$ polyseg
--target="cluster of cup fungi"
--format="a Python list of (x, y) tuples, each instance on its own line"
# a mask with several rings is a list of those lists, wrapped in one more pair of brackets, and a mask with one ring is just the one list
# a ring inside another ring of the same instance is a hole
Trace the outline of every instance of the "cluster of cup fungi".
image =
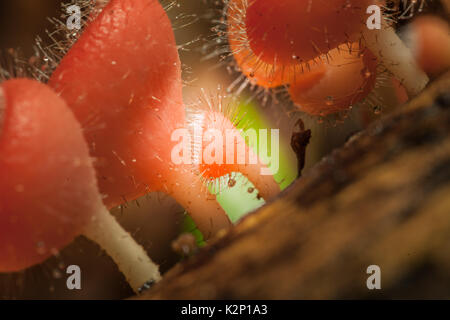
[[(176, 143), (170, 139), (173, 131), (187, 126), (182, 95), (181, 67), (171, 23), (162, 5), (156, 0), (111, 0), (88, 21), (83, 32), (61, 59), (45, 84), (36, 80), (23, 78), (9, 79), (1, 83), (1, 108), (0, 163), (2, 200), (0, 208), (0, 272), (18, 271), (40, 263), (71, 242), (77, 235), (84, 235), (99, 244), (117, 264), (136, 293), (146, 283), (160, 280), (159, 267), (149, 259), (145, 252), (109, 213), (109, 209), (153, 191), (161, 191), (169, 194), (187, 210), (206, 239), (232, 224), (215, 198), (203, 184), (204, 180), (238, 171), (249, 178), (265, 197), (272, 197), (280, 191), (272, 176), (260, 177), (258, 169), (265, 164), (250, 165), (206, 164), (200, 163), (175, 165), (171, 159), (171, 152)], [(211, 128), (219, 130), (233, 129), (235, 125), (216, 110), (203, 108), (203, 122), (197, 125), (204, 130)]]
[[(49, 73), (41, 66), (32, 70), (33, 79), (15, 76), (3, 70), (4, 81), (0, 83), (0, 230), (0, 272), (16, 272), (41, 263), (73, 241), (76, 236), (83, 235), (98, 243), (116, 263), (136, 293), (147, 284), (162, 279), (157, 267), (144, 250), (117, 222), (107, 210), (153, 191), (161, 191), (170, 195), (185, 208), (207, 239), (232, 225), (229, 218), (204, 183), (237, 172), (247, 177), (267, 201), (278, 194), (280, 188), (272, 176), (261, 176), (260, 169), (267, 165), (261, 162), (241, 165), (218, 163), (173, 164), (171, 155), (175, 142), (171, 140), (172, 131), (181, 128), (199, 128), (202, 133), (209, 129), (236, 130), (236, 123), (206, 98), (202, 106), (187, 114), (182, 97), (181, 65), (172, 26), (163, 6), (156, 0), (109, 0), (92, 5), (91, 1), (83, 1), (86, 21), (82, 33), (61, 48), (61, 41), (56, 48), (64, 54), (55, 54), (55, 46), (43, 48), (45, 61), (54, 60), (56, 66)], [(227, 0), (221, 23), (226, 28), (220, 37), (225, 39), (231, 56), (248, 82), (267, 90), (283, 86), (287, 89), (293, 102), (305, 113), (324, 116), (347, 109), (362, 101), (373, 91), (380, 65), (399, 81), (410, 98), (425, 88), (429, 78), (448, 66), (449, 49), (437, 58), (427, 44), (430, 28), (443, 44), (448, 44), (448, 26), (440, 21), (423, 20), (410, 28), (419, 49), (416, 53), (406, 46), (389, 22), (395, 16), (386, 9), (386, 2), (379, 0)], [(366, 9), (372, 5), (379, 5), (385, 14), (380, 30), (368, 30)], [(400, 4), (410, 11), (418, 4), (404, 1)], [(250, 151), (244, 139), (234, 142)]]
[[(220, 46), (214, 53), (226, 61), (231, 59), (234, 67), (242, 75), (228, 88), (239, 93), (247, 86), (251, 86), (258, 93), (262, 92), (265, 97), (281, 92), (287, 92), (296, 109), (313, 116), (323, 117), (335, 114), (344, 113), (371, 98), (378, 86), (385, 86), (388, 78), (398, 84), (403, 96), (414, 97), (428, 84), (430, 78), (448, 67), (448, 23), (440, 18), (427, 16), (412, 20), (409, 26), (415, 43), (406, 43), (396, 32), (396, 22), (406, 21), (423, 10), (431, 1), (403, 0), (394, 1), (374, 0), (361, 1), (341, 0), (270, 1), (266, 0), (227, 0), (218, 23), (214, 28), (218, 35), (215, 40)], [(436, 44), (429, 46), (431, 42), (439, 39), (444, 47), (436, 53)], [(438, 58), (434, 60), (435, 70), (430, 70), (430, 57), (437, 54)], [(380, 28), (373, 28), (368, 25), (378, 19)], [(426, 36), (425, 30), (433, 29), (432, 40)]]

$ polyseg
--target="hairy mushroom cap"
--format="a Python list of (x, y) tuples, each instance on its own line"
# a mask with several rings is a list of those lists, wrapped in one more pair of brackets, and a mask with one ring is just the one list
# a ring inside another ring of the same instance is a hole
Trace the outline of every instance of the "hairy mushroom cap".
[(343, 43), (355, 42), (361, 39), (361, 30), (366, 27), (366, 11), (369, 5), (379, 3), (373, 0), (285, 0), (281, 1), (273, 0), (250, 0), (246, 12), (246, 25), (249, 41), (253, 52), (264, 61), (272, 64), (276, 62), (285, 66), (302, 61), (308, 61), (324, 54)]
[(184, 107), (182, 99), (181, 65), (170, 20), (162, 7), (157, 0), (111, 0), (95, 20), (91, 22), (78, 40), (63, 59), (51, 78), (49, 83), (66, 101), (82, 125), (92, 156), (96, 158), (99, 184), (106, 206), (111, 207), (124, 203), (124, 199), (134, 199), (149, 191), (162, 190), (169, 170), (171, 142), (170, 137), (172, 131), (184, 125)]
[(293, 102), (306, 112), (313, 115), (325, 115), (345, 110), (364, 99), (374, 88), (379, 60), (366, 48), (361, 43), (362, 29), (366, 27), (366, 10), (369, 5), (381, 3), (373, 0), (361, 1), (340, 0), (324, 1), (294, 0), (280, 1), (258, 0), (249, 1), (241, 0), (230, 0), (228, 4), (227, 13), (228, 35), (230, 48), (237, 63), (242, 71), (252, 82), (265, 88), (272, 88), (283, 85), (289, 85), (289, 92)]
[(103, 205), (98, 191), (93, 168), (86, 143), (83, 137), (81, 127), (64, 101), (49, 88), (39, 82), (26, 79), (7, 80), (1, 84), (4, 102), (4, 115), (3, 124), (0, 134), (0, 206), (0, 272), (18, 271), (41, 262), (72, 241), (79, 234), (90, 219)]
[(378, 64), (377, 59), (368, 49), (360, 50), (357, 43), (347, 49), (336, 49), (330, 51), (330, 62), (326, 64), (323, 63), (313, 67), (311, 71), (300, 76), (290, 85), (289, 92), (293, 101), (301, 110), (313, 115), (323, 116), (345, 110), (360, 102), (372, 92), (375, 86), (377, 75), (377, 68)]
[(156, 0), (111, 0), (87, 27), (79, 39), (68, 52), (48, 82), (66, 101), (82, 125), (91, 154), (95, 159), (100, 191), (104, 197), (104, 203), (110, 208), (135, 199), (151, 191), (161, 191), (171, 195), (191, 214), (200, 229), (207, 237), (231, 225), (227, 215), (198, 179), (188, 166), (177, 166), (172, 162), (171, 153), (176, 144), (171, 139), (172, 133), (177, 129), (184, 127), (185, 113), (182, 95), (181, 65), (171, 23), (162, 5)]

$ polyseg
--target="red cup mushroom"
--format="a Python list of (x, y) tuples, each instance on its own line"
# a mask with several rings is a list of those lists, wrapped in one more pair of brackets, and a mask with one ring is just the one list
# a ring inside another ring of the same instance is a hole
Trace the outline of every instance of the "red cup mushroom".
[(135, 291), (149, 281), (156, 281), (160, 279), (158, 268), (148, 257), (146, 253), (109, 213), (103, 204), (98, 190), (91, 158), (79, 124), (64, 101), (45, 85), (29, 79), (14, 79), (1, 83), (0, 90), (0, 179), (0, 272), (9, 272), (18, 271), (40, 263), (74, 240), (76, 236), (83, 235), (96, 242), (110, 255)]
[[(360, 50), (359, 55), (371, 55), (398, 79), (412, 97), (424, 88), (428, 81), (428, 77), (418, 66), (412, 54), (384, 18), (381, 8), (385, 2), (378, 0), (289, 0), (283, 1), (261, 0), (228, 0), (226, 10), (228, 38), (231, 51), (240, 69), (252, 82), (266, 88), (271, 88), (283, 85), (290, 85), (295, 103), (307, 94), (298, 91), (305, 79), (312, 80), (317, 74), (317, 70), (321, 68), (329, 73), (337, 70), (333, 65), (329, 68), (325, 65), (333, 62), (333, 56), (337, 57), (335, 51), (346, 46), (352, 46), (356, 43)], [(370, 16), (379, 14), (379, 28), (369, 27)], [(355, 79), (354, 87), (361, 88), (360, 79)], [(360, 70), (373, 69), (372, 64), (363, 66)], [(353, 102), (360, 99), (362, 95), (355, 93), (359, 99), (349, 99)], [(316, 72), (316, 75), (305, 75), (311, 71)], [(341, 66), (340, 70), (350, 70)], [(321, 113), (316, 109), (313, 114)], [(345, 95), (345, 90), (338, 94)], [(365, 63), (362, 59), (359, 63)]]
[[(220, 93), (216, 96), (204, 94), (203, 98), (200, 98), (197, 104), (187, 109), (186, 127), (190, 134), (188, 144), (191, 149), (191, 161), (194, 171), (210, 184), (214, 184), (221, 178), (226, 177), (231, 178), (233, 174), (239, 173), (246, 177), (259, 190), (259, 195), (267, 201), (274, 197), (280, 192), (280, 188), (273, 176), (274, 172), (269, 169), (267, 164), (262, 161), (261, 155), (267, 156), (267, 150), (260, 150), (263, 148), (258, 143), (257, 133), (251, 129), (236, 129), (240, 119), (236, 105), (225, 95)], [(275, 161), (280, 161), (273, 158), (279, 156), (273, 151), (270, 158)], [(279, 141), (272, 141), (271, 144), (274, 149)], [(256, 146), (257, 150), (252, 150), (251, 145)]]
[(405, 36), (409, 45), (412, 49), (415, 58), (419, 66), (428, 74), (435, 77), (444, 72), (450, 68), (450, 28), (448, 23), (440, 18), (439, 17), (426, 15), (427, 16), (420, 16), (413, 20), (406, 28)]
[(231, 223), (226, 214), (214, 198), (203, 186), (190, 167), (174, 165), (171, 160), (171, 151), (175, 145), (170, 138), (173, 131), (184, 126), (185, 112), (182, 96), (181, 66), (170, 20), (158, 0), (111, 0), (102, 11), (86, 28), (81, 36), (62, 60), (49, 81), (49, 85), (55, 89), (68, 104), (81, 124), (92, 156), (96, 158), (96, 167), (100, 190), (108, 208), (139, 197), (150, 191), (162, 191), (172, 195), (191, 215), (201, 231), (208, 237), (223, 228), (227, 228)]
[(292, 101), (302, 110), (312, 115), (323, 116), (334, 113), (347, 110), (364, 99), (372, 92), (375, 87), (377, 75), (377, 68), (378, 64), (377, 59), (369, 49), (360, 49), (357, 43), (352, 46), (347, 46), (329, 51), (329, 63), (322, 62), (312, 66), (310, 71), (299, 75), (296, 78), (290, 85), (289, 91)]

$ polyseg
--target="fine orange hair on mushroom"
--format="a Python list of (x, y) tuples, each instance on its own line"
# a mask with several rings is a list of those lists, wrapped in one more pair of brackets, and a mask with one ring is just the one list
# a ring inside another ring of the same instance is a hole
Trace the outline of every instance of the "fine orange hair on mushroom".
[(227, 23), (227, 40), (229, 44), (231, 53), (232, 53), (241, 71), (249, 78), (251, 82), (265, 88), (274, 88), (289, 83), (294, 77), (295, 70), (296, 66), (285, 65), (280, 63), (274, 63), (272, 60), (269, 64), (263, 60), (252, 51), (248, 37), (245, 20), (248, 5), (246, 0), (229, 1), (226, 11)]

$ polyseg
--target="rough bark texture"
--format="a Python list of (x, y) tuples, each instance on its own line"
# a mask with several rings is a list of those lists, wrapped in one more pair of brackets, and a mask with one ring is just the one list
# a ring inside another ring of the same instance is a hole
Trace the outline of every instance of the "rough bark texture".
[[(140, 297), (146, 299), (243, 299), (352, 298), (450, 298), (450, 74), (446, 74), (413, 101), (355, 136), (342, 148), (334, 152), (306, 174), (276, 200), (250, 215), (195, 256), (171, 270), (160, 283)], [(381, 266), (381, 290), (367, 290), (367, 267), (373, 264)]]

